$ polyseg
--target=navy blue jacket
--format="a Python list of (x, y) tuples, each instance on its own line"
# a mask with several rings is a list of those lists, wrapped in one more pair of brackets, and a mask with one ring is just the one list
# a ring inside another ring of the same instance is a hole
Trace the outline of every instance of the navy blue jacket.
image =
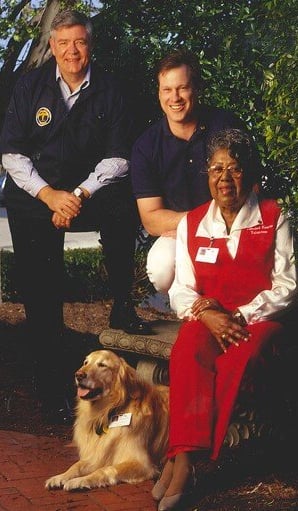
[[(90, 86), (82, 90), (78, 99), (70, 111), (66, 108), (59, 85), (56, 81), (56, 63), (53, 58), (46, 64), (23, 75), (16, 85), (5, 118), (0, 141), (0, 153), (20, 153), (29, 157), (42, 178), (55, 189), (71, 190), (87, 178), (98, 162), (104, 158), (121, 157), (129, 160), (129, 129), (126, 109), (113, 77), (92, 65)], [(8, 177), (5, 196), (8, 206), (26, 209), (42, 209), (47, 207), (19, 188), (12, 179)]]

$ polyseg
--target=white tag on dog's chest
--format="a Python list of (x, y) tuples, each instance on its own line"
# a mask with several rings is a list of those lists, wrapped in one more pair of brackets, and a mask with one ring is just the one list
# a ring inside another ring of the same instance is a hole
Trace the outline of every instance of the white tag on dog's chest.
[(126, 426), (129, 426), (131, 422), (132, 414), (133, 413), (122, 413), (124, 414), (119, 414), (112, 417), (108, 427), (110, 428)]

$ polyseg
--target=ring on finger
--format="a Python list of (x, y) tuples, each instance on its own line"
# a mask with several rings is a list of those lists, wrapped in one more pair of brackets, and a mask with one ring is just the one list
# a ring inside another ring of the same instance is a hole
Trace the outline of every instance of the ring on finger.
[(224, 332), (221, 336), (222, 340), (225, 340), (227, 336), (226, 332), (225, 334)]

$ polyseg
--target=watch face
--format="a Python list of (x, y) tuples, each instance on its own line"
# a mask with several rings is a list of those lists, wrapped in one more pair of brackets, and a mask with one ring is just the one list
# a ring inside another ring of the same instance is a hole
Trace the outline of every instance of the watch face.
[(236, 319), (241, 326), (245, 326), (246, 325), (246, 321), (241, 312), (239, 311), (237, 311), (237, 312), (233, 314), (234, 319)]
[(81, 189), (77, 187), (77, 188), (74, 189), (73, 193), (75, 196), (80, 198), (83, 197), (83, 193)]

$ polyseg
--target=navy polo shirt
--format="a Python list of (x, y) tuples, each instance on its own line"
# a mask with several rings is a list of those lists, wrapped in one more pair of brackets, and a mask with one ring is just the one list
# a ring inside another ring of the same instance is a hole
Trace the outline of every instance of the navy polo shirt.
[(225, 128), (238, 128), (245, 129), (243, 122), (231, 112), (217, 108), (205, 106), (199, 106), (197, 128), (189, 141), (177, 138), (170, 132), (166, 116), (149, 128), (138, 138), (133, 147), (131, 161), (131, 173), (133, 189), (136, 198), (162, 197), (166, 208), (176, 211), (188, 211), (209, 200), (210, 196), (206, 171), (207, 147), (209, 141), (215, 133)]

